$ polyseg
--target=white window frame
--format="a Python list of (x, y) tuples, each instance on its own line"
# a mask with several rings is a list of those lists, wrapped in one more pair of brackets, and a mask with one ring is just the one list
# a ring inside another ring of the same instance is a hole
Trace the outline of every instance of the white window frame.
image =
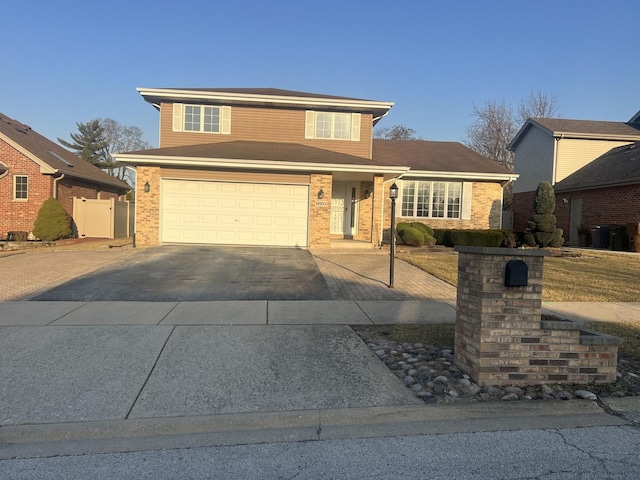
[[(173, 114), (172, 131), (177, 132), (216, 134), (229, 135), (231, 132), (231, 106), (206, 105), (190, 104), (173, 103)], [(218, 131), (210, 131), (205, 129), (205, 109), (217, 109), (218, 113)], [(196, 108), (200, 109), (199, 118), (199, 129), (186, 129), (187, 116), (186, 111), (187, 107)]]
[[(29, 198), (28, 189), (29, 191), (29, 179), (28, 175), (13, 175), (13, 201), (21, 201), (26, 202)], [(17, 183), (19, 178), (25, 178), (25, 191), (26, 197), (22, 198), (18, 198), (17, 195), (18, 191), (17, 187)]]
[[(399, 196), (400, 212), (403, 218), (455, 220), (464, 220), (470, 213), (470, 193), (471, 185), (466, 182), (459, 181), (433, 180), (403, 180), (401, 183), (401, 191)], [(444, 210), (442, 216), (434, 216), (434, 192), (436, 184), (444, 184)], [(451, 207), (455, 204), (450, 203), (450, 193), (452, 188), (460, 188), (459, 197), (459, 203), (457, 207), (457, 216), (450, 216)], [(417, 198), (420, 185), (428, 186), (428, 193), (427, 208), (425, 208), (425, 202), (420, 203)], [(410, 185), (413, 187), (410, 200), (408, 197), (407, 190)], [(411, 203), (411, 212), (407, 212), (405, 203)]]
[[(310, 139), (346, 141), (360, 141), (360, 137), (362, 116), (360, 113), (338, 112), (316, 111), (306, 111), (305, 138)], [(346, 122), (346, 136), (336, 136), (336, 119), (344, 116), (349, 119)], [(319, 117), (328, 117), (330, 122), (327, 135), (318, 135)]]

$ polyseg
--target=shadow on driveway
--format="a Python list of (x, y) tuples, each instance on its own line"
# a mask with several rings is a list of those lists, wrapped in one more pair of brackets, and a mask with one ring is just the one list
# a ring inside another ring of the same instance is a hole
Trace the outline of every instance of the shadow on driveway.
[(290, 248), (196, 246), (163, 246), (141, 250), (129, 259), (66, 283), (36, 296), (33, 300), (38, 301), (204, 301), (229, 300), (330, 300), (332, 296), (309, 251)]

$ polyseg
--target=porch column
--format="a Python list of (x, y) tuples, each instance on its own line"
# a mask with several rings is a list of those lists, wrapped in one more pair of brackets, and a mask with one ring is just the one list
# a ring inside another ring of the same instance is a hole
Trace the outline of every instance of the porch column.
[[(136, 243), (141, 246), (154, 246), (160, 244), (160, 233), (159, 229), (160, 213), (160, 167), (138, 166), (137, 171), (136, 198), (136, 214), (135, 223)], [(144, 192), (144, 184), (149, 182), (149, 192)]]
[[(309, 249), (315, 249), (330, 248), (330, 243), (331, 202), (332, 194), (332, 174), (311, 174), (310, 193), (309, 230)], [(318, 193), (321, 189), (324, 194), (322, 199), (318, 199)]]

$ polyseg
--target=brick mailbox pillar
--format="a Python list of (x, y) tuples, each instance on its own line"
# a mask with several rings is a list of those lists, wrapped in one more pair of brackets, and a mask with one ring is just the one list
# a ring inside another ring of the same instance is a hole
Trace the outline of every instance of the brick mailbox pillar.
[(560, 382), (582, 383), (615, 381), (619, 339), (594, 332), (588, 332), (569, 321), (541, 321), (543, 263), (548, 251), (541, 250), (471, 247), (455, 247), (459, 255), (458, 267), (457, 308), (454, 361), (456, 366), (467, 373), (480, 385), (503, 385)]

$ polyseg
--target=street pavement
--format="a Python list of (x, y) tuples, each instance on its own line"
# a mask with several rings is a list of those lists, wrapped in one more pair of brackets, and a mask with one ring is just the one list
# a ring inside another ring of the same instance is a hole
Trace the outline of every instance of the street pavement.
[[(123, 248), (92, 252), (43, 252), (0, 258), (3, 273), (16, 280), (8, 286), (2, 281), (3, 300), (0, 304), (0, 384), (5, 386), (0, 394), (0, 459), (235, 444), (456, 432), (633, 425), (638, 419), (638, 397), (612, 400), (605, 405), (587, 401), (446, 405), (423, 405), (366, 347), (347, 325), (367, 324), (455, 322), (455, 288), (402, 261), (396, 261), (396, 288), (388, 289), (388, 256), (381, 252), (313, 252), (313, 257), (325, 281), (331, 300), (120, 301), (27, 301), (75, 279), (74, 275), (104, 273), (136, 261), (137, 250)], [(585, 321), (595, 316), (640, 321), (640, 304), (544, 304), (544, 310)]]

